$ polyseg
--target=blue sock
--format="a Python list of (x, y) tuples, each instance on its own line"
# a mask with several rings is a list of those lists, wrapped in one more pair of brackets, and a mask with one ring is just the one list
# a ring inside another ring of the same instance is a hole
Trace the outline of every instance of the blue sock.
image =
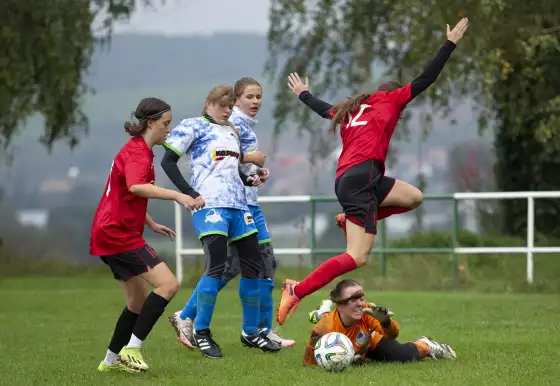
[(250, 279), (241, 277), (239, 283), (239, 296), (240, 296), (243, 314), (242, 328), (245, 333), (249, 335), (257, 334), (259, 320), (260, 306), (260, 300), (259, 279)]
[(187, 318), (192, 319), (190, 320), (195, 320), (197, 308), (197, 303), (198, 289), (200, 284), (200, 280), (187, 303), (185, 305), (180, 315), (180, 318), (184, 320)]
[(204, 275), (202, 276), (198, 285), (196, 311), (196, 317), (194, 325), (196, 331), (210, 328), (210, 324), (215, 306), (218, 292), (223, 287), (222, 280), (212, 278)]
[(272, 328), (273, 308), (273, 295), (274, 281), (270, 279), (259, 279), (260, 305), (259, 325), (259, 329), (263, 329), (265, 333), (269, 333)]

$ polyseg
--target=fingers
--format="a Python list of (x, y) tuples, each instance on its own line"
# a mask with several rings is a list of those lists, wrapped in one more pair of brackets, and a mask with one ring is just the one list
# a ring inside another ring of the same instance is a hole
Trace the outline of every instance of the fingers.
[(305, 85), (308, 89), (309, 85), (309, 80), (307, 76), (305, 79)]
[(448, 35), (450, 32), (451, 32), (449, 24), (446, 24), (447, 31), (446, 29)]

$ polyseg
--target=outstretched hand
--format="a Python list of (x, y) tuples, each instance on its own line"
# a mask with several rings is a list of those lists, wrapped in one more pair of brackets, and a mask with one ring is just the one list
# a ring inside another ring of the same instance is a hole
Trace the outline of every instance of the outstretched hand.
[(454, 30), (451, 30), (449, 24), (446, 25), (447, 29), (447, 39), (456, 44), (463, 36), (466, 31), (468, 28), (468, 18), (465, 17), (460, 20), (453, 29)]
[(308, 91), (309, 89), (309, 82), (307, 76), (305, 79), (305, 83), (302, 82), (298, 74), (299, 73), (291, 73), (288, 77), (288, 82), (287, 84), (290, 90), (297, 96), (298, 96), (304, 91)]

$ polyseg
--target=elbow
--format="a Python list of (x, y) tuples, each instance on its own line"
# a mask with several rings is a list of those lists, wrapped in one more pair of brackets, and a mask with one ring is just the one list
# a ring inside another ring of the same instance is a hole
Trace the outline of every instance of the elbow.
[(141, 190), (141, 186), (139, 185), (131, 185), (128, 189), (130, 193), (135, 195), (139, 195), (139, 194)]

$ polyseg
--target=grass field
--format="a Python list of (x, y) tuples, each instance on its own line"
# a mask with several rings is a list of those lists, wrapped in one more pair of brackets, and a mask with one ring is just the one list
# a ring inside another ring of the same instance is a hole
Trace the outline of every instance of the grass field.
[[(75, 385), (128, 384), (157, 385), (179, 384), (188, 385), (320, 385), (324, 384), (357, 385), (525, 385), (558, 384), (560, 377), (560, 325), (558, 318), (560, 295), (520, 294), (434, 293), (394, 292), (369, 293), (368, 298), (391, 308), (401, 326), (401, 341), (427, 335), (450, 344), (458, 354), (458, 361), (427, 361), (411, 364), (368, 365), (362, 368), (353, 368), (339, 374), (327, 373), (315, 368), (302, 368), (302, 353), (312, 325), (306, 319), (306, 314), (327, 294), (326, 289), (302, 302), (294, 319), (289, 319), (280, 334), (296, 339), (297, 345), (276, 355), (268, 355), (242, 347), (239, 342), (241, 311), (234, 284), (220, 295), (212, 326), (215, 338), (223, 348), (225, 359), (209, 360), (177, 343), (166, 318), (160, 320), (146, 343), (144, 353), (151, 368), (150, 373), (139, 375), (97, 373), (96, 368), (103, 357), (116, 319), (124, 304), (115, 281), (104, 278), (88, 277), (84, 278), (37, 278), (5, 279), (0, 282), (0, 385)], [(191, 289), (183, 289), (171, 304), (165, 316), (181, 306), (191, 293)]]

